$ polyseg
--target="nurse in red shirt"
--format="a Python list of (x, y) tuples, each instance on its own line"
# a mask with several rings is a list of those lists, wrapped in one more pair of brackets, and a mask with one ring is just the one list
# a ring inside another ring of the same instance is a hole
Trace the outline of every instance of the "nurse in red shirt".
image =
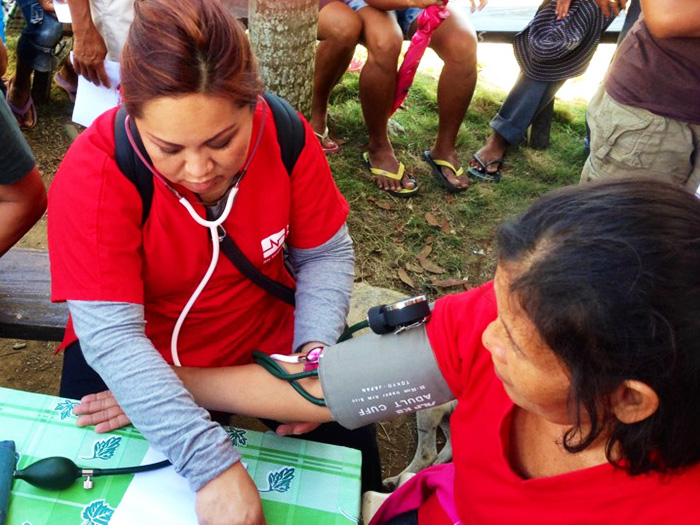
[[(143, 0), (136, 3), (135, 17), (121, 61), (123, 101), (136, 135), (145, 146), (144, 162), (153, 174), (154, 193), (148, 217), (142, 225), (142, 199), (134, 184), (120, 171), (115, 160), (115, 109), (105, 113), (73, 143), (53, 181), (49, 199), (49, 239), (53, 301), (67, 301), (72, 316), (63, 343), (65, 354), (60, 395), (75, 398), (110, 389), (133, 422), (155, 448), (163, 452), (198, 493), (197, 510), (200, 520), (207, 523), (256, 523), (262, 521), (259, 496), (224, 431), (197, 405), (169, 366), (216, 367), (249, 363), (253, 350), (288, 353), (334, 343), (345, 324), (354, 272), (352, 244), (345, 225), (349, 207), (336, 187), (320, 145), (308, 123), (303, 122), (305, 144), (290, 175), (284, 166), (272, 111), (262, 96), (257, 65), (243, 28), (217, 0), (194, 0), (176, 6), (164, 0)], [(220, 224), (259, 273), (296, 290), (294, 308), (247, 279), (223, 253), (219, 254), (219, 232), (213, 221)], [(336, 437), (316, 437), (361, 449), (367, 454), (363, 480), (368, 488), (381, 482), (376, 442), (371, 429), (349, 434), (343, 429), (330, 430), (324, 425), (315, 433), (332, 433)], [(282, 247), (286, 244), (295, 278), (286, 270)], [(252, 393), (231, 384), (235, 394), (244, 398)]]

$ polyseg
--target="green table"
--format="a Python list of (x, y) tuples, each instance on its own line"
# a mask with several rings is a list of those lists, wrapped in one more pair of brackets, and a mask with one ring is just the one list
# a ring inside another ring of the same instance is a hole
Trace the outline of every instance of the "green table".
[[(350, 524), (359, 522), (361, 454), (356, 450), (230, 427), (228, 431), (232, 443), (241, 451), (245, 465), (260, 491), (267, 525), (298, 524)], [(60, 492), (51, 492), (36, 488), (20, 480), (14, 480), (7, 525), (112, 525), (141, 523), (146, 524), (195, 525), (197, 520), (194, 511), (195, 494), (190, 491), (185, 480), (170, 467), (159, 471), (135, 475), (94, 478), (94, 488), (86, 491), (79, 480), (70, 488)], [(91, 428), (77, 428), (72, 410), (78, 401), (0, 388), (0, 440), (15, 440), (19, 469), (47, 456), (67, 456), (84, 468), (104, 468), (136, 465), (162, 460), (162, 456), (151, 449), (143, 436), (131, 426), (106, 434), (95, 434)]]

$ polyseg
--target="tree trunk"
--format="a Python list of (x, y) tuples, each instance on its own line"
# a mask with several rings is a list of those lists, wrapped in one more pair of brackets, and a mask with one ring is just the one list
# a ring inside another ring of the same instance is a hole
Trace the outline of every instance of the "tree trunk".
[(318, 0), (249, 0), (249, 27), (251, 43), (259, 64), (262, 79), (268, 90), (287, 100), (290, 104), (307, 117), (310, 113), (313, 87), (314, 61), (317, 30)]

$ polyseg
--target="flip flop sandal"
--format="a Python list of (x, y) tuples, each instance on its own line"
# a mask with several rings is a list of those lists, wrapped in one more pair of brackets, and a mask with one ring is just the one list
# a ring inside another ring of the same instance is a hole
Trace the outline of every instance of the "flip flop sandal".
[(423, 159), (430, 165), (434, 179), (450, 193), (457, 193), (462, 192), (468, 189), (468, 186), (460, 187), (453, 185), (445, 176), (442, 169), (444, 167), (452, 170), (457, 178), (464, 176), (464, 170), (461, 166), (458, 170), (453, 164), (448, 161), (433, 158), (429, 151), (424, 151), (422, 155)]
[[(7, 98), (8, 105), (15, 116), (19, 125), (20, 129), (29, 130), (36, 126), (37, 122), (37, 114), (33, 99), (30, 95), (26, 102), (24, 107), (20, 109), (13, 104)], [(26, 124), (26, 116), (28, 112), (31, 118), (31, 124)], [(11, 89), (13, 80), (12, 79), (7, 83), (8, 93)]]
[[(502, 158), (492, 160), (488, 162), (485, 162), (475, 153), (472, 158), (480, 165), (477, 167), (470, 167), (468, 171), (469, 176), (474, 179), (483, 182), (489, 182), (498, 183), (501, 178), (501, 172), (500, 170), (503, 165), (504, 161)], [(497, 169), (489, 172), (488, 167), (495, 164), (497, 165)]]
[[(372, 167), (369, 158), (369, 153), (364, 151), (363, 158), (366, 166), (375, 177), (382, 176), (398, 181), (402, 181), (405, 169), (404, 163), (399, 162), (399, 169), (397, 173), (393, 173), (386, 170)], [(417, 194), (419, 190), (419, 186), (414, 178), (409, 177), (409, 180), (414, 183), (414, 187), (410, 189), (406, 188), (402, 188), (401, 190), (383, 190), (397, 197), (404, 198), (409, 198)]]
[(77, 92), (77, 88), (73, 86), (66, 80), (62, 76), (58, 71), (54, 76), (54, 80), (57, 85), (67, 93), (68, 97), (71, 102), (75, 102)]
[[(329, 137), (329, 131), (328, 127), (326, 127), (323, 134), (317, 133), (315, 131), (315, 134), (319, 140), (320, 144), (325, 154), (331, 153), (335, 153), (340, 149), (338, 144)], [(326, 146), (329, 140), (332, 146)]]

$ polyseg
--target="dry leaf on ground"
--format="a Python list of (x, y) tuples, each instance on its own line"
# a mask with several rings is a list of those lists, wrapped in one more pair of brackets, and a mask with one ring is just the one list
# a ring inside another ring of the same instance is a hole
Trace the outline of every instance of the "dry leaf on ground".
[(445, 269), (427, 260), (427, 258), (419, 256), (418, 259), (422, 267), (427, 271), (431, 273), (438, 274), (446, 273)]
[(433, 214), (431, 212), (427, 212), (424, 216), (429, 225), (434, 227), (438, 227), (441, 225), (440, 224)]
[(424, 273), (424, 272), (423, 268), (415, 264), (408, 262), (405, 266), (406, 270), (411, 271), (415, 273), (420, 273), (418, 274)]
[(412, 288), (415, 288), (415, 283), (404, 269), (400, 268), (397, 273), (401, 281), (407, 285)]

